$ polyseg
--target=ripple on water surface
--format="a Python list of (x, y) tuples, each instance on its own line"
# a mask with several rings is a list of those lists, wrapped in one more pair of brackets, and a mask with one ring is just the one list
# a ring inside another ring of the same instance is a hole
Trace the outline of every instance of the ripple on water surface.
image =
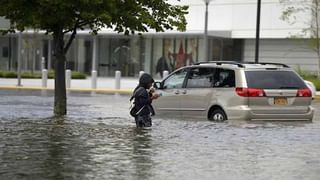
[[(98, 95), (69, 95), (68, 100), (68, 116), (61, 118), (52, 117), (53, 99), (51, 95), (40, 96), (36, 92), (32, 94), (4, 95), (0, 96), (0, 179), (143, 179), (300, 179), (320, 179), (320, 126), (318, 112), (313, 123), (296, 122), (291, 123), (231, 121), (224, 123), (217, 123), (182, 119), (154, 118), (154, 126), (150, 129), (139, 130), (135, 128), (132, 118), (128, 115), (128, 96)], [(314, 107), (319, 108), (319, 104), (315, 102)]]

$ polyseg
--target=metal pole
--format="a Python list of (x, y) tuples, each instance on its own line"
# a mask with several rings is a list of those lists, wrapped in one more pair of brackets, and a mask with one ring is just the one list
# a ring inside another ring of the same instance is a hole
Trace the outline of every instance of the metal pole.
[(22, 56), (21, 58), (22, 48), (22, 32), (19, 32), (18, 37), (18, 55), (17, 70), (17, 77), (18, 83), (17, 81), (17, 86), (22, 86), (21, 81), (21, 60)]
[(220, 39), (220, 43), (221, 47), (220, 52), (220, 60), (222, 61), (224, 57), (223, 56), (223, 52), (224, 44), (223, 39)]
[(92, 64), (91, 79), (91, 85), (92, 89), (96, 89), (97, 87), (97, 76), (96, 65), (97, 57), (96, 59), (97, 55), (96, 57), (97, 51), (97, 37), (95, 36), (93, 36), (93, 45), (92, 60)]
[(97, 53), (97, 38), (95, 35), (93, 38), (93, 47), (92, 62), (92, 71), (96, 70), (96, 69), (97, 55), (96, 57)]
[(258, 63), (259, 61), (259, 46), (260, 40), (259, 42), (260, 38), (260, 22), (261, 6), (261, 0), (258, 0), (257, 5), (257, 15), (256, 30), (256, 37), (255, 52), (255, 63)]
[(209, 1), (206, 1), (205, 4), (206, 8), (205, 13), (205, 24), (204, 39), (204, 50), (205, 48), (204, 56), (205, 54), (204, 58), (204, 61), (209, 61), (208, 56), (208, 9)]
[(51, 41), (49, 38), (48, 43), (48, 65), (47, 69), (50, 70), (51, 70), (52, 62), (52, 48)]

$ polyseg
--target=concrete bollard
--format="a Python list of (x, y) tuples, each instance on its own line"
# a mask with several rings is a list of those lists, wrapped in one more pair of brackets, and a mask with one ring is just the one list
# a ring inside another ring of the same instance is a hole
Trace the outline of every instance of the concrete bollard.
[(121, 71), (116, 71), (115, 74), (115, 89), (120, 89), (121, 88), (120, 84), (121, 86)]
[(48, 73), (49, 72), (45, 69), (43, 69), (42, 72), (42, 87), (45, 88), (47, 87)]
[(94, 69), (91, 73), (91, 79), (92, 77), (91, 82), (91, 87), (92, 89), (96, 89), (97, 87), (97, 71), (95, 70)]
[(169, 72), (165, 70), (164, 72), (163, 70), (163, 78), (166, 78), (169, 74)]
[(139, 79), (145, 72), (144, 71), (140, 71), (139, 74)]
[(71, 71), (72, 70), (68, 69), (66, 71), (66, 88), (71, 88)]

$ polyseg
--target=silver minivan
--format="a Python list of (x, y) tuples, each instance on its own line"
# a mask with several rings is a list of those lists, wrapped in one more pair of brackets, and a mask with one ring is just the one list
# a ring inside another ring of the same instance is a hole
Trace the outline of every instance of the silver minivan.
[(217, 61), (213, 62), (205, 62), (181, 68), (175, 71), (163, 80), (154, 84), (161, 97), (154, 101), (153, 104), (157, 115), (162, 116), (205, 118), (216, 121), (223, 121), (228, 119), (237, 120), (307, 120), (311, 121), (313, 117), (314, 111), (311, 105), (312, 98), (310, 90), (302, 79), (295, 71), (285, 64), (273, 63), (243, 63), (224, 61)]

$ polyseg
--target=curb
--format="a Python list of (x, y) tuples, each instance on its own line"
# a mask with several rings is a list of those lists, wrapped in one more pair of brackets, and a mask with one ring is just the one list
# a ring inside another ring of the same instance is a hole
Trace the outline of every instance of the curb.
[[(76, 92), (92, 92), (101, 93), (110, 94), (114, 93), (125, 94), (132, 94), (133, 90), (134, 89), (100, 89), (82, 88), (67, 88), (67, 91)], [(2, 86), (1, 85), (0, 90), (31, 90), (44, 91), (42, 90), (52, 91), (55, 89), (53, 88), (45, 88), (41, 87), (25, 86), (20, 86), (22, 87), (16, 86)]]

